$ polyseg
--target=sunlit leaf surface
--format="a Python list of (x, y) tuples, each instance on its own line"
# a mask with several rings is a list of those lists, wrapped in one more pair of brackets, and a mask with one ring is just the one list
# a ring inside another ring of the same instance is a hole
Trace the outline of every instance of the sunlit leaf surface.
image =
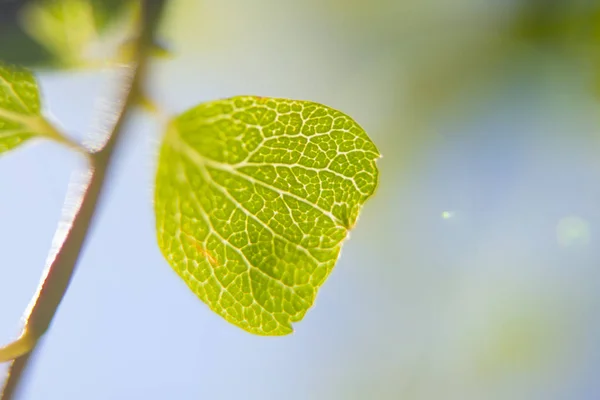
[(253, 333), (265, 335), (284, 335), (292, 332), (291, 323), (301, 320), (314, 301), (318, 290), (336, 263), (343, 242), (356, 221), (361, 208), (377, 187), (378, 172), (375, 162), (379, 155), (378, 150), (360, 126), (347, 115), (322, 105), (310, 102), (254, 97), (236, 97), (202, 104), (186, 112), (172, 121), (161, 148), (156, 183), (155, 206), (159, 246), (169, 263), (193, 291), (213, 310), (229, 321)]
[(32, 73), (25, 69), (0, 63), (0, 154), (16, 147), (35, 136), (45, 136), (60, 140), (57, 133), (46, 121), (41, 114), (39, 92), (37, 83)]

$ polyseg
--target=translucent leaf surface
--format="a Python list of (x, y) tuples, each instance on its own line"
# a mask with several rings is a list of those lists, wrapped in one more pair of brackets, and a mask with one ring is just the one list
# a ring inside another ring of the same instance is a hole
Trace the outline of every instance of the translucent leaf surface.
[(267, 335), (284, 335), (292, 332), (291, 323), (301, 320), (314, 301), (318, 290), (333, 268), (343, 242), (356, 221), (362, 205), (373, 193), (377, 185), (378, 171), (375, 162), (379, 155), (378, 150), (360, 126), (345, 114), (322, 105), (310, 102), (254, 97), (237, 97), (203, 104), (172, 120), (161, 149), (156, 181), (155, 206), (159, 246), (169, 263), (193, 291), (213, 310), (229, 321), (252, 333)]
[(37, 83), (32, 73), (25, 69), (0, 63), (0, 154), (17, 146), (35, 136), (45, 136), (59, 141), (63, 140), (50, 124), (41, 116), (39, 92)]

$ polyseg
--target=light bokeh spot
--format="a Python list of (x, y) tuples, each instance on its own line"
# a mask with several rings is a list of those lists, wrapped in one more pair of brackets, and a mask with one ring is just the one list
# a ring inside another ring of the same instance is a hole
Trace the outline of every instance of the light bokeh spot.
[(591, 231), (590, 224), (585, 220), (577, 216), (569, 216), (560, 220), (557, 225), (556, 232), (558, 244), (563, 247), (585, 246), (589, 244), (591, 240)]

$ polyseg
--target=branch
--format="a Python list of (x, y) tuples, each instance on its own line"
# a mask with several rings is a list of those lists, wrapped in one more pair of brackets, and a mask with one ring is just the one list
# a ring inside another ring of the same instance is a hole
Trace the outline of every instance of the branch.
[(25, 314), (25, 324), (20, 338), (0, 350), (0, 362), (6, 356), (10, 359), (15, 358), (10, 366), (8, 377), (2, 390), (0, 400), (8, 400), (12, 399), (26, 370), (31, 353), (35, 348), (40, 337), (46, 332), (52, 321), (69, 285), (82, 249), (93, 221), (102, 191), (105, 185), (105, 180), (115, 149), (123, 134), (123, 128), (130, 116), (133, 107), (136, 103), (141, 84), (145, 75), (149, 48), (153, 42), (155, 28), (162, 13), (166, 0), (142, 0), (141, 5), (141, 15), (139, 33), (134, 48), (134, 64), (131, 68), (127, 83), (124, 86), (124, 99), (118, 112), (111, 132), (104, 146), (98, 150), (89, 154), (89, 166), (87, 172), (87, 179), (80, 193), (77, 204), (69, 210), (64, 222), (60, 224), (56, 232), (53, 244), (39, 288)]
[(7, 399), (5, 400), (13, 399), (19, 388), (20, 383), (22, 382), (22, 378), (25, 374), (26, 369), (32, 356), (33, 356), (36, 349), (34, 348), (29, 352), (18, 358), (14, 360), (10, 367), (8, 377), (2, 389), (2, 399)]

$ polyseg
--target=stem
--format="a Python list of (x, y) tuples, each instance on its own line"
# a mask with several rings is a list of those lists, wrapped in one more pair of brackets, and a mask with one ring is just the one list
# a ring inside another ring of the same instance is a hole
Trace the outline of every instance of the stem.
[(26, 369), (32, 356), (33, 356), (36, 349), (34, 348), (29, 352), (18, 358), (14, 360), (10, 367), (9, 372), (8, 378), (5, 383), (2, 389), (2, 399), (12, 399), (18, 391), (20, 383), (22, 382), (22, 377), (25, 376)]
[(70, 149), (87, 156), (89, 155), (89, 151), (83, 146), (64, 135), (47, 119), (42, 117), (38, 122), (39, 126), (36, 132), (43, 132), (43, 135), (50, 139), (55, 141), (65, 146)]
[(105, 182), (106, 175), (116, 148), (123, 134), (123, 128), (129, 118), (142, 82), (144, 78), (150, 45), (153, 41), (154, 31), (162, 12), (166, 0), (142, 0), (140, 27), (134, 50), (134, 64), (128, 77), (128, 81), (124, 88), (124, 99), (108, 138), (103, 147), (90, 154), (87, 172), (87, 180), (79, 194), (77, 204), (69, 212), (68, 219), (59, 225), (55, 235), (55, 241), (50, 252), (46, 269), (37, 292), (26, 312), (24, 329), (20, 338), (5, 348), (24, 346), (19, 349), (22, 355), (12, 361), (7, 379), (0, 395), (0, 400), (11, 400), (17, 391), (22, 377), (26, 371), (31, 354), (42, 335), (47, 331), (68, 287), (94, 217)]

